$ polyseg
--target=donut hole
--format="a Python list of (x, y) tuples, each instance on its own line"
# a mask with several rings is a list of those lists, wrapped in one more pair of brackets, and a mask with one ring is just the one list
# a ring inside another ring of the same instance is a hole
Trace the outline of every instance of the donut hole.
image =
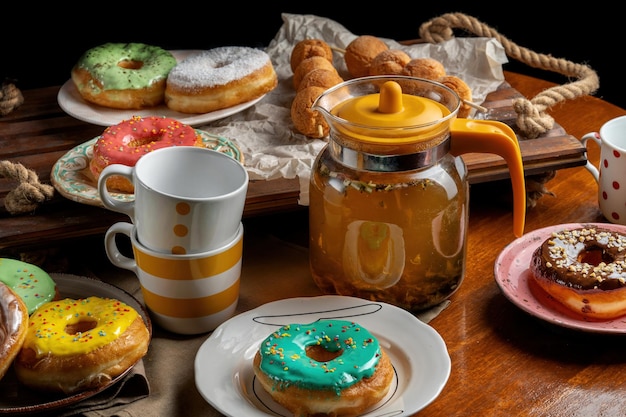
[(147, 146), (151, 144), (156, 143), (164, 139), (163, 138), (162, 136), (154, 135), (156, 136), (150, 136), (140, 137), (134, 138), (125, 145), (129, 147), (130, 148), (139, 148)]
[(66, 333), (70, 335), (74, 335), (79, 333), (83, 333), (95, 328), (97, 325), (97, 321), (89, 320), (82, 320), (76, 323), (66, 325), (65, 329), (64, 329)]
[(144, 64), (142, 61), (132, 60), (123, 60), (118, 63), (119, 68), (120, 67), (126, 69), (134, 70), (138, 70), (142, 68)]
[(614, 261), (613, 257), (609, 254), (602, 248), (597, 246), (591, 246), (585, 249), (584, 249), (578, 254), (577, 261), (581, 263), (586, 263), (590, 265), (596, 266), (603, 262), (607, 264), (613, 263)]
[(232, 64), (232, 61), (229, 61), (228, 60), (224, 61), (215, 63), (216, 64), (212, 67), (217, 69), (219, 68), (226, 67)]
[(318, 362), (327, 362), (332, 360), (342, 355), (343, 353), (343, 349), (336, 351), (330, 351), (320, 345), (314, 345), (310, 346), (307, 346), (305, 350), (307, 357), (314, 360)]

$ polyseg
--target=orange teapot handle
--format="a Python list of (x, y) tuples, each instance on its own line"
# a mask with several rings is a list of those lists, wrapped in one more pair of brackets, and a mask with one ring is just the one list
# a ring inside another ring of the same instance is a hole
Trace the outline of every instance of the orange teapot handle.
[(456, 118), (451, 125), (451, 136), (452, 136), (450, 153), (455, 156), (467, 153), (490, 153), (500, 155), (506, 162), (509, 169), (513, 191), (514, 227), (514, 233), (516, 237), (521, 237), (524, 232), (526, 209), (526, 193), (523, 163), (516, 135), (509, 126), (499, 121), (479, 120)]

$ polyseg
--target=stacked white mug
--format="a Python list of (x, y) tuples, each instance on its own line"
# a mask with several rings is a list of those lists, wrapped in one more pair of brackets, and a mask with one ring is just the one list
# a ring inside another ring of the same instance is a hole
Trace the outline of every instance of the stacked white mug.
[[(98, 180), (98, 193), (105, 208), (129, 215), (132, 223), (120, 222), (111, 226), (105, 236), (105, 249), (109, 259), (116, 266), (133, 271), (140, 280), (144, 301), (155, 322), (167, 330), (182, 334), (196, 334), (211, 331), (234, 314), (238, 301), (243, 242), (243, 230), (242, 219), (249, 179), (247, 172), (240, 162), (223, 153), (199, 147), (180, 146), (160, 149), (142, 156), (134, 167), (117, 164), (111, 165), (104, 169)], [(135, 198), (131, 201), (119, 200), (106, 188), (106, 179), (112, 176), (123, 176), (133, 183)], [(118, 234), (126, 235), (132, 243), (133, 258), (126, 257), (118, 247), (116, 238)]]

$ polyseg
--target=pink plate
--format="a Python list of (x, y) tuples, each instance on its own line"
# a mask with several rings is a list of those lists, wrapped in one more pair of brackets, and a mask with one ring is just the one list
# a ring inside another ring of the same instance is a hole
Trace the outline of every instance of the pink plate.
[(533, 251), (543, 243), (550, 235), (554, 231), (565, 229), (599, 227), (626, 234), (626, 227), (608, 223), (571, 223), (547, 227), (530, 232), (510, 243), (500, 254), (496, 260), (494, 268), (495, 280), (506, 297), (514, 304), (526, 312), (549, 323), (571, 329), (597, 333), (626, 334), (626, 316), (611, 320), (601, 321), (586, 320), (576, 316), (547, 294), (530, 279), (529, 265)]

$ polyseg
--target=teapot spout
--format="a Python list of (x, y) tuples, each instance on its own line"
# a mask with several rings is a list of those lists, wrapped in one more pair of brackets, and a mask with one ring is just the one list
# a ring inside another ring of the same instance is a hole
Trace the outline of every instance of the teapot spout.
[(509, 169), (513, 191), (514, 223), (513, 227), (515, 236), (520, 238), (524, 233), (526, 210), (526, 193), (523, 163), (517, 137), (511, 128), (502, 122), (486, 120), (463, 119), (457, 118), (451, 123), (451, 146), (450, 153), (456, 156), (466, 153), (490, 153), (500, 155), (506, 162)]

